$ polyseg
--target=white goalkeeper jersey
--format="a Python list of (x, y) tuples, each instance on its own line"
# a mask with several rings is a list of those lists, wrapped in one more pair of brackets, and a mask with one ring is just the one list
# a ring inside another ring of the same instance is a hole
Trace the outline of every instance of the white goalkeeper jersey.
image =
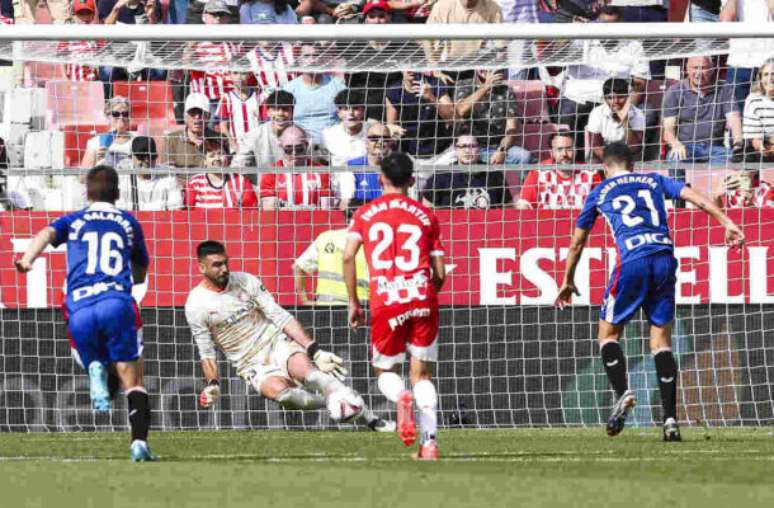
[(185, 307), (186, 316), (201, 359), (216, 359), (216, 345), (234, 366), (241, 377), (259, 358), (259, 354), (276, 339), (284, 336), (282, 330), (293, 317), (277, 303), (258, 278), (250, 274), (241, 272), (231, 272), (227, 286), (218, 293), (199, 284), (190, 291)]

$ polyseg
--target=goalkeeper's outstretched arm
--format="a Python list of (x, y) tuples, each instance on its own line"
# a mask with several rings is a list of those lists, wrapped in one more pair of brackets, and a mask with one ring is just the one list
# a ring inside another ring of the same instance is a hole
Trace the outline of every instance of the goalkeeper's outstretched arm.
[(712, 200), (688, 186), (685, 186), (681, 192), (680, 198), (689, 202), (715, 219), (725, 228), (725, 242), (727, 246), (734, 248), (741, 248), (745, 242), (745, 238), (744, 234), (741, 230)]

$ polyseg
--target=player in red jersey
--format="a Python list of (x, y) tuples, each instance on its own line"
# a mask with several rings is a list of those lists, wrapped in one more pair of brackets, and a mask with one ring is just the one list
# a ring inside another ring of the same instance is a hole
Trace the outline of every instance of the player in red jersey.
[[(380, 179), (384, 192), (382, 196), (360, 207), (355, 214), (350, 228), (343, 258), (344, 277), (349, 295), (349, 321), (353, 329), (364, 322), (364, 312), (358, 301), (355, 258), (360, 246), (364, 247), (370, 275), (370, 289), (372, 362), (380, 391), (398, 406), (398, 430), (401, 440), (409, 447), (416, 439), (413, 404), (415, 399), (419, 410), (422, 435), (417, 458), (432, 460), (439, 458), (436, 437), (437, 417), (437, 391), (431, 380), (431, 362), (436, 362), (439, 313), (437, 295), (445, 279), (443, 254), (438, 221), (430, 209), (408, 196), (408, 190), (414, 183), (412, 160), (404, 153), (392, 153), (382, 161)], [(406, 349), (410, 354), (410, 377), (414, 392), (407, 390), (403, 380), (397, 372), (405, 357)]]

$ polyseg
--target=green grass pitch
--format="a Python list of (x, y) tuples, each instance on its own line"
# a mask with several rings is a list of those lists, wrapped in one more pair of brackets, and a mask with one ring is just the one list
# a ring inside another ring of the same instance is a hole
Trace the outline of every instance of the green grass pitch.
[(396, 436), (363, 432), (294, 432), (274, 431), (155, 433), (150, 437), (154, 452), (162, 456), (163, 462), (135, 464), (128, 459), (128, 436), (124, 433), (0, 434), (0, 507), (106, 508), (115, 507), (253, 507), (449, 507), (481, 508), (498, 507), (671, 507), (730, 508), (774, 506), (774, 435), (769, 427), (721, 429), (683, 428), (684, 443), (661, 443), (659, 429), (628, 428), (617, 438), (607, 438), (602, 428), (570, 429), (455, 430), (440, 432), (442, 460), (436, 463), (415, 462)]

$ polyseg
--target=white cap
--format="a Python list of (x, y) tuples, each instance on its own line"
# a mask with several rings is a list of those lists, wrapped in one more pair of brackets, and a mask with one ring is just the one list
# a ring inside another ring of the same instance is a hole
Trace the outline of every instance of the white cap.
[(199, 93), (192, 93), (187, 96), (185, 103), (185, 113), (192, 109), (200, 109), (206, 113), (209, 113), (210, 109), (210, 102), (206, 95)]

